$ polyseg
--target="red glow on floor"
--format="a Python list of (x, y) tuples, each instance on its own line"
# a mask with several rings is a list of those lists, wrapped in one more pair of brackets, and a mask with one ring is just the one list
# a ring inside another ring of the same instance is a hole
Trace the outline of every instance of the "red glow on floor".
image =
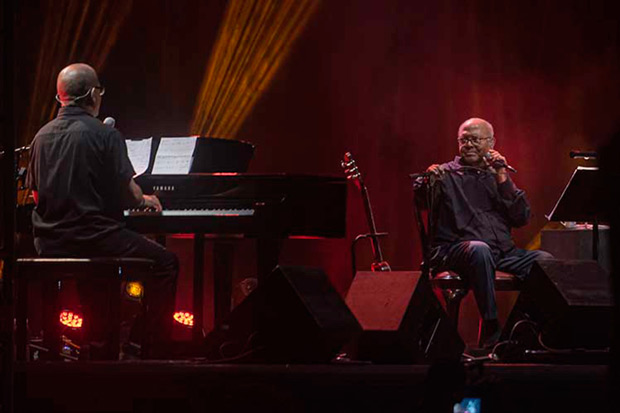
[(71, 311), (65, 310), (60, 313), (60, 317), (59, 319), (60, 323), (68, 327), (75, 328), (81, 328), (83, 324), (83, 317), (80, 315)]
[(183, 325), (188, 326), (193, 326), (194, 324), (194, 316), (192, 313), (179, 311), (181, 312), (175, 312), (174, 316), (174, 320)]

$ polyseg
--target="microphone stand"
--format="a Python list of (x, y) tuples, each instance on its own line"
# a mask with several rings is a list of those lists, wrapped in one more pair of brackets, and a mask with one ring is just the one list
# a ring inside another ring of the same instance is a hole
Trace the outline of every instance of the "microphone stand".
[[(413, 209), (416, 222), (419, 232), (420, 239), (422, 246), (422, 259), (421, 270), (423, 282), (430, 286), (431, 277), (430, 256), (430, 244), (432, 235), (431, 233), (432, 215), (431, 211), (433, 206), (431, 204), (432, 197), (430, 193), (431, 187), (429, 180), (435, 174), (432, 172), (423, 172), (409, 175), (413, 182), (414, 191), (413, 200)], [(428, 210), (426, 226), (422, 217), (421, 210), (416, 199), (415, 190), (422, 189), (426, 198), (424, 201)]]

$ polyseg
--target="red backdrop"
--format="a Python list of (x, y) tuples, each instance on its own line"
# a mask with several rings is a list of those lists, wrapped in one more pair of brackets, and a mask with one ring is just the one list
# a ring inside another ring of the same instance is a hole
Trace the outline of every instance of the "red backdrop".
[[(513, 179), (526, 190), (535, 214), (530, 225), (514, 232), (518, 245), (525, 245), (540, 229), (577, 163), (567, 157), (570, 148), (595, 149), (617, 125), (620, 96), (620, 57), (617, 2), (581, 2), (576, 6), (560, 0), (507, 2), (325, 0), (272, 83), (242, 128), (238, 137), (258, 145), (251, 172), (287, 172), (341, 175), (339, 162), (345, 150), (351, 150), (366, 177), (379, 229), (390, 233), (383, 243), (385, 254), (394, 269), (417, 269), (421, 258), (411, 210), (410, 173), (424, 170), (428, 164), (450, 160), (456, 153), (456, 131), (461, 122), (472, 115), (485, 118), (494, 124), (498, 148), (519, 171)], [(115, 116), (118, 126), (129, 138), (153, 135), (182, 135), (188, 132), (195, 98), (226, 1), (137, 0), (101, 75), (107, 90), (101, 116)], [(341, 292), (350, 284), (349, 245), (354, 236), (367, 231), (360, 196), (351, 186), (348, 205), (348, 239), (323, 241), (291, 240), (284, 244), (282, 263), (322, 266)], [(28, 96), (38, 34), (36, 7), (23, 9), (19, 38), (26, 52), (19, 58), (18, 87)], [(237, 278), (253, 275), (251, 246), (242, 243)], [(192, 269), (187, 244), (180, 240), (170, 245), (180, 253), (186, 274)], [(360, 267), (367, 269), (371, 258), (369, 246), (360, 247)], [(22, 108), (29, 103), (26, 98), (17, 99)]]

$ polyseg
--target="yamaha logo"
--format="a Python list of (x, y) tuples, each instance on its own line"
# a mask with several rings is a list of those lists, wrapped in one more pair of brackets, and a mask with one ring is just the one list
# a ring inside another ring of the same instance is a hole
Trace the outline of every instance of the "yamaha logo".
[(153, 191), (168, 192), (169, 192), (175, 191), (175, 186), (173, 185), (157, 185), (153, 186)]

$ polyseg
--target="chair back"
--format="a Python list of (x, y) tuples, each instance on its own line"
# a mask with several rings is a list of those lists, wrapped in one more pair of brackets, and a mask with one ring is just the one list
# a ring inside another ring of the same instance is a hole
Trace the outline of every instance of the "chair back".
[(431, 240), (433, 235), (432, 216), (432, 212), (429, 207), (432, 203), (432, 199), (434, 190), (430, 176), (426, 175), (415, 178), (413, 185), (413, 208), (415, 220), (421, 244), (423, 260), (421, 264), (421, 269), (423, 276), (430, 280), (430, 260)]

